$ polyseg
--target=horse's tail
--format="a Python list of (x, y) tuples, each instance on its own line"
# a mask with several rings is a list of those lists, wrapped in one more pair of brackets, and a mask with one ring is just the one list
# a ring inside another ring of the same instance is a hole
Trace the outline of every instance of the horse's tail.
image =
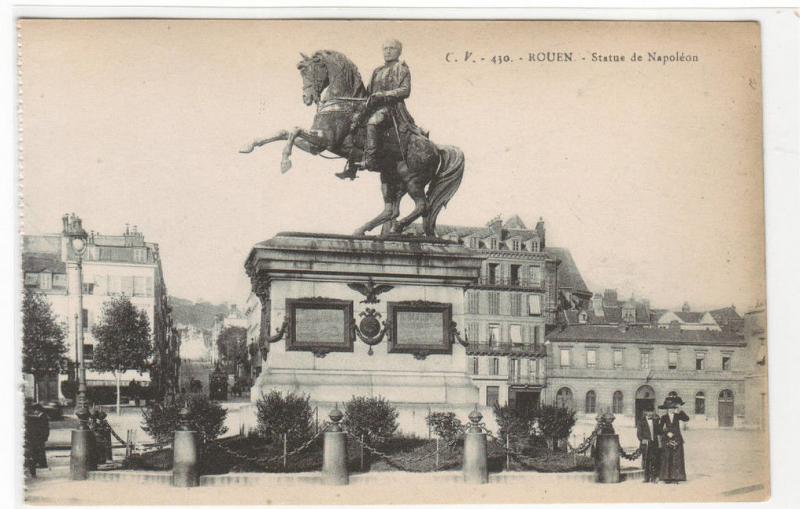
[(458, 147), (446, 145), (438, 146), (440, 161), (438, 170), (431, 181), (427, 190), (428, 208), (427, 216), (428, 220), (428, 234), (434, 234), (437, 216), (457, 191), (462, 181), (465, 163), (464, 153)]

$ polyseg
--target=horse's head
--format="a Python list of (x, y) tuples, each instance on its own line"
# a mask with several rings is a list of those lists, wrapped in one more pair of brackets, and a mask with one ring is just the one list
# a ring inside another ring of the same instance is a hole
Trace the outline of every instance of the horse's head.
[(308, 57), (302, 53), (303, 60), (296, 65), (299, 70), (303, 81), (303, 101), (306, 106), (310, 106), (313, 103), (318, 103), (322, 92), (329, 83), (329, 79), (327, 67), (320, 57), (316, 54), (312, 57)]

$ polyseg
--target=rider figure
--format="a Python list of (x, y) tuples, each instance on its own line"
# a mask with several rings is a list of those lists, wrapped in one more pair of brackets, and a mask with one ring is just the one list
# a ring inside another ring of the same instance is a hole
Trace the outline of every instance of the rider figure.
[[(408, 126), (414, 129), (415, 124), (404, 104), (404, 99), (410, 96), (411, 88), (411, 82), (410, 71), (407, 65), (399, 59), (402, 49), (402, 43), (396, 39), (388, 39), (383, 46), (384, 65), (374, 70), (367, 90), (369, 94), (368, 109), (361, 114), (369, 115), (366, 130), (366, 141), (364, 151), (364, 166), (360, 168), (351, 164), (342, 172), (336, 174), (337, 177), (354, 179), (358, 169), (366, 169), (374, 171), (379, 171), (378, 163), (379, 139), (386, 130)], [(351, 132), (362, 122), (361, 115), (357, 115), (353, 120)]]

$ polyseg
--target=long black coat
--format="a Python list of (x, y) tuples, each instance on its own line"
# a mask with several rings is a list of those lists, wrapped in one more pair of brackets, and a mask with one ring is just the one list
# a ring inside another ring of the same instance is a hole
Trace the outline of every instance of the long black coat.
[(690, 421), (688, 415), (682, 411), (678, 411), (671, 418), (669, 414), (662, 416), (661, 421), (661, 428), (663, 439), (663, 446), (661, 451), (660, 478), (663, 481), (686, 481), (684, 453), (684, 440), (680, 428), (680, 422), (685, 421)]
[[(643, 415), (637, 423), (637, 437), (640, 442), (640, 446), (642, 450), (642, 467), (644, 471), (645, 481), (655, 480), (658, 476), (659, 472), (660, 454), (660, 443), (662, 439), (661, 432), (662, 425), (660, 419), (656, 416), (651, 420)], [(654, 429), (654, 434), (651, 430), (651, 421)]]

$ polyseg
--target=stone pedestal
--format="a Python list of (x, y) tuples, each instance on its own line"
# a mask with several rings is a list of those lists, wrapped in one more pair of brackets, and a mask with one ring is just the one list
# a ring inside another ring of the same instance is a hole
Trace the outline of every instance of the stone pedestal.
[(254, 401), (271, 390), (308, 393), (321, 415), (354, 396), (383, 396), (399, 409), (401, 430), (426, 435), (425, 418), (430, 411), (453, 411), (463, 417), (478, 403), (478, 390), (466, 373), (466, 355), (457, 332), (463, 334), (464, 288), (479, 277), (481, 258), (457, 243), (435, 239), (411, 238), (384, 239), (311, 234), (283, 233), (254, 247), (245, 265), (255, 293), (262, 300), (261, 339), (269, 351), (251, 396)]

